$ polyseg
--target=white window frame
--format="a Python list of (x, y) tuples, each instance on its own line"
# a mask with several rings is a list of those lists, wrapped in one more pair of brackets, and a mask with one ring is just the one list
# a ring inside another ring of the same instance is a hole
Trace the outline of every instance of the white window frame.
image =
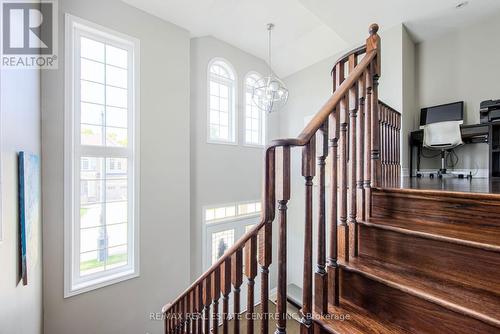
[[(232, 64), (227, 60), (220, 57), (216, 57), (211, 59), (207, 67), (207, 79), (206, 83), (207, 89), (207, 120), (206, 118), (207, 143), (214, 144), (238, 145), (238, 112), (237, 108), (238, 104), (237, 102), (238, 96), (238, 79), (237, 74)], [(211, 138), (210, 133), (210, 92), (211, 74), (210, 70), (212, 65), (217, 62), (222, 62), (228, 69), (232, 74), (234, 76), (232, 90), (230, 94), (232, 93), (231, 106), (232, 110), (229, 111), (229, 133), (232, 138), (226, 140)]]
[[(140, 43), (138, 39), (126, 35), (66, 13), (65, 20), (65, 142), (64, 209), (65, 213), (64, 226), (64, 298), (69, 297), (140, 276), (139, 263), (139, 206), (140, 154), (139, 150), (140, 108)], [(128, 257), (127, 265), (82, 277), (80, 277), (79, 262), (79, 221), (78, 214), (80, 205), (79, 200), (80, 157), (93, 152), (96, 156), (111, 157), (115, 156), (128, 157), (128, 243), (127, 247)], [(80, 123), (79, 106), (75, 107), (79, 101), (79, 91), (75, 87), (76, 78), (80, 78), (79, 69), (75, 64), (76, 56), (80, 54), (79, 46), (76, 48), (75, 41), (79, 35), (85, 35), (128, 50), (132, 55), (129, 60), (128, 111), (128, 148), (80, 146)]]
[[(246, 232), (246, 226), (252, 226), (260, 222), (259, 218), (261, 214), (261, 211), (248, 214), (238, 214), (238, 205), (256, 203), (260, 203), (260, 200), (254, 200), (252, 201), (247, 201), (228, 203), (216, 205), (206, 205), (202, 207), (202, 260), (203, 270), (207, 269), (211, 266), (212, 254), (212, 241), (211, 236), (212, 234), (230, 229), (234, 229), (234, 242), (237, 242)], [(226, 218), (209, 221), (207, 223), (206, 214), (206, 209), (225, 207), (234, 206), (236, 211), (236, 215)]]
[[(266, 144), (267, 137), (267, 113), (261, 110), (256, 106), (261, 114), (261, 121), (259, 125), (260, 138), (261, 142), (260, 144), (252, 143), (247, 142), (246, 132), (247, 128), (247, 93), (250, 87), (247, 87), (247, 81), (248, 77), (252, 76), (256, 76), (260, 78), (264, 78), (261, 74), (255, 71), (249, 71), (245, 76), (243, 84), (244, 106), (244, 123), (245, 125), (243, 130), (244, 142), (244, 146), (249, 147), (260, 148), (264, 148)], [(255, 104), (252, 99), (251, 103)]]

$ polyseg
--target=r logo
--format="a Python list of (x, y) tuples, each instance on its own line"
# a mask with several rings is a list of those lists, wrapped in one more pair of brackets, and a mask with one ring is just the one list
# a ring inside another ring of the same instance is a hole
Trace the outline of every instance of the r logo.
[(54, 53), (53, 14), (53, 2), (43, 2), (39, 3), (26, 1), (24, 2), (14, 2), (4, 1), (2, 10), (3, 14), (2, 20), (3, 22), (3, 55), (48, 55)]

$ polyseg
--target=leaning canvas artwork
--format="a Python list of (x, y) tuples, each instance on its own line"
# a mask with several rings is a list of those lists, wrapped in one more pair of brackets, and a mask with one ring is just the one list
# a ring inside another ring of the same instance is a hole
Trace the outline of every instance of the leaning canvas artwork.
[(36, 265), (39, 256), (38, 252), (39, 250), (38, 239), (40, 224), (40, 199), (41, 195), (40, 172), (40, 158), (36, 155), (24, 152), (20, 152), (18, 156), (19, 182), (19, 210), (20, 232), (20, 275), (24, 286), (28, 284), (28, 272)]

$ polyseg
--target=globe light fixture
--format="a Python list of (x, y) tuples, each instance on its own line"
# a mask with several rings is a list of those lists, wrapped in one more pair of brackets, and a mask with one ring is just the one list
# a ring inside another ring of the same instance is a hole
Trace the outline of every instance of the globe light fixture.
[(258, 108), (269, 113), (277, 111), (285, 105), (288, 99), (289, 92), (282, 80), (273, 74), (271, 64), (271, 37), (274, 24), (270, 23), (267, 25), (268, 35), (268, 60), (269, 72), (268, 76), (262, 78), (255, 83), (252, 94), (252, 99)]

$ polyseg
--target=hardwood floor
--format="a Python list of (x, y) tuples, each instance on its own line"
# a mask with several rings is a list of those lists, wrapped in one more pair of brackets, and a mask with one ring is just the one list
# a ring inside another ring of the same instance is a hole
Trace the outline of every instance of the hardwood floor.
[(414, 178), (404, 177), (402, 183), (401, 188), (408, 189), (420, 189), (437, 190), (481, 193), (495, 193), (500, 194), (500, 179), (474, 178), (470, 180), (466, 179), (452, 178), (445, 178), (441, 179), (437, 178), (432, 179), (427, 176), (420, 178), (412, 177)]

